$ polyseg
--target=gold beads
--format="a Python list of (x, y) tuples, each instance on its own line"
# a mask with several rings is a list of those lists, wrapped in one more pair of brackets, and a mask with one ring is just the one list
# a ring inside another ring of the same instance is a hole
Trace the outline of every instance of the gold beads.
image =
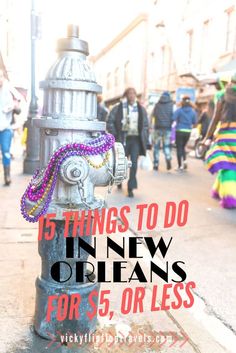
[(84, 156), (84, 157), (89, 165), (95, 169), (99, 169), (106, 165), (106, 164), (109, 160), (110, 154), (109, 156), (109, 152), (106, 152), (104, 157), (101, 163), (100, 164), (96, 164), (91, 161), (88, 157), (89, 156)]
[(31, 209), (28, 213), (28, 215), (32, 215), (38, 208), (47, 194), (50, 189), (53, 179), (53, 176), (52, 176), (48, 183), (48, 185), (45, 190), (43, 194), (41, 199), (37, 201), (37, 202)]

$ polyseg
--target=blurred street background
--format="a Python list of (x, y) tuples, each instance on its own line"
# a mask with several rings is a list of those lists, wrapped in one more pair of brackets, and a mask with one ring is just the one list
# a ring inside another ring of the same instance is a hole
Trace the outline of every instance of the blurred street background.
[[(14, 99), (19, 103), (20, 111), (15, 116), (12, 126), (14, 133), (11, 150), (11, 186), (3, 186), (4, 172), (0, 168), (0, 191), (1, 209), (0, 213), (1, 309), (0, 326), (1, 330), (0, 353), (16, 353), (67, 352), (79, 350), (62, 346), (55, 348), (33, 333), (32, 318), (34, 314), (35, 292), (34, 282), (40, 271), (40, 259), (37, 249), (37, 226), (25, 222), (21, 216), (19, 208), (20, 199), (30, 179), (30, 173), (25, 173), (27, 119), (42, 114), (43, 97), (39, 84), (56, 58), (55, 48), (57, 39), (65, 37), (67, 24), (79, 24), (81, 38), (89, 43), (89, 62), (95, 72), (97, 81), (103, 88), (101, 105), (107, 113), (120, 101), (127, 87), (134, 87), (139, 101), (147, 111), (152, 136), (152, 112), (164, 91), (169, 93), (176, 109), (184, 96), (189, 96), (199, 122), (204, 112), (210, 122), (217, 94), (228, 84), (236, 73), (236, 0), (110, 0), (60, 0), (0, 0), (0, 66), (10, 84)], [(153, 170), (153, 150), (147, 151), (151, 165), (138, 168), (138, 188), (133, 198), (127, 198), (125, 182), (122, 189), (113, 188), (111, 195), (107, 195), (106, 189), (97, 190), (107, 198), (108, 206), (121, 206), (128, 203), (134, 211), (136, 204), (156, 202), (162, 206), (168, 201), (190, 200), (190, 219), (184, 230), (173, 229), (169, 231), (160, 229), (161, 234), (172, 235), (177, 238), (169, 260), (179, 258), (187, 263), (189, 280), (196, 281), (195, 299), (197, 304), (189, 311), (181, 310), (155, 314), (148, 312), (123, 318), (118, 313), (113, 323), (99, 322), (99, 330), (109, 330), (111, 324), (114, 331), (130, 328), (135, 332), (139, 330), (154, 330), (168, 335), (174, 332), (180, 340), (175, 345), (173, 340), (161, 346), (132, 348), (135, 352), (236, 353), (236, 309), (235, 305), (236, 291), (236, 209), (223, 209), (217, 200), (211, 199), (211, 190), (214, 178), (207, 170), (199, 154), (198, 143), (201, 137), (203, 127), (199, 124), (193, 128), (187, 146), (188, 170), (180, 173), (174, 170), (177, 166), (175, 139), (172, 140), (172, 167), (167, 170), (161, 149), (158, 170)], [(87, 352), (110, 352), (108, 348), (102, 347), (98, 348), (90, 347)], [(119, 295), (120, 286), (113, 286), (113, 305)], [(115, 352), (132, 351), (130, 347), (114, 348)], [(189, 339), (181, 348), (185, 334)], [(134, 235), (131, 224), (128, 236)], [(35, 141), (35, 151), (40, 147)], [(32, 71), (35, 75), (32, 85)], [(152, 236), (160, 236), (159, 231)]]
[[(97, 80), (103, 87), (103, 99), (108, 106), (118, 101), (127, 87), (131, 85), (135, 87), (146, 106), (153, 105), (162, 91), (166, 89), (175, 94), (180, 87), (188, 87), (194, 89), (197, 103), (207, 102), (215, 93), (214, 85), (209, 85), (215, 78), (228, 79), (235, 70), (236, 41), (235, 30), (235, 0), (217, 1), (208, 1), (181, 0), (175, 1), (153, 0), (122, 0), (118, 2), (103, 0), (97, 1), (89, 0), (85, 2), (75, 0), (61, 1), (49, 0), (35, 1), (35, 34), (38, 39), (36, 50), (37, 54), (36, 63), (37, 82), (44, 79), (50, 64), (56, 57), (55, 48), (57, 39), (65, 36), (67, 23), (77, 23), (80, 27), (80, 38), (88, 41), (90, 50), (90, 60), (93, 65), (97, 76)], [(31, 1), (2, 0), (0, 7), (0, 30), (1, 55), (10, 80), (15, 87), (29, 89), (30, 83), (30, 21)], [(36, 83), (37, 95), (41, 94)]]

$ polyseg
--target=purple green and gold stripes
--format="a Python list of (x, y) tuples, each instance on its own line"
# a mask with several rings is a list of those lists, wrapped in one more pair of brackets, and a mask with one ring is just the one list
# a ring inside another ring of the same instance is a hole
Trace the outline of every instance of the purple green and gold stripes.
[(223, 208), (232, 209), (232, 208), (236, 208), (236, 171), (234, 170), (222, 170), (218, 172), (217, 177), (213, 186), (212, 194), (212, 198), (213, 197), (220, 200), (220, 203)]
[(213, 145), (207, 153), (206, 158), (206, 164), (209, 171), (213, 174), (221, 170), (232, 170), (236, 171), (236, 123), (223, 123), (217, 135), (217, 137)]

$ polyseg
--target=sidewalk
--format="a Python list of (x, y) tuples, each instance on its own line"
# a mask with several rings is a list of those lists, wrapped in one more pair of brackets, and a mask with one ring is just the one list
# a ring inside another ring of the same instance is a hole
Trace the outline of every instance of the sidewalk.
[[(117, 335), (123, 336), (131, 332), (133, 336), (137, 335), (150, 334), (159, 338), (159, 344), (141, 343), (134, 343), (129, 345), (110, 343), (105, 343), (98, 346), (92, 344), (83, 348), (63, 346), (55, 342), (50, 342), (39, 337), (33, 332), (32, 319), (34, 314), (35, 296), (35, 280), (40, 272), (40, 258), (37, 251), (37, 225), (26, 223), (20, 214), (19, 207), (20, 198), (28, 182), (30, 177), (22, 175), (22, 159), (18, 156), (12, 163), (13, 182), (10, 188), (0, 187), (0, 195), (2, 202), (0, 217), (1, 236), (0, 247), (1, 269), (0, 273), (1, 285), (1, 297), (0, 301), (1, 315), (0, 322), (1, 332), (0, 353), (29, 353), (56, 352), (60, 353), (71, 352), (94, 352), (103, 353), (111, 351), (137, 353), (145, 352), (208, 353), (230, 353), (218, 343), (205, 329), (199, 321), (195, 319), (193, 313), (180, 311), (173, 313), (161, 311), (156, 314), (147, 310), (141, 314), (135, 314), (125, 317), (118, 313), (118, 299), (123, 288), (127, 287), (127, 284), (103, 284), (100, 289), (112, 289), (111, 305), (115, 313), (112, 320), (99, 320), (98, 334)], [(147, 284), (146, 289), (148, 302), (151, 295), (151, 285)], [(143, 246), (143, 255), (148, 260), (148, 255), (145, 246)], [(114, 195), (111, 200), (113, 206), (117, 204)], [(131, 230), (125, 235), (130, 236), (134, 235)], [(129, 259), (129, 268), (133, 268), (131, 259)]]

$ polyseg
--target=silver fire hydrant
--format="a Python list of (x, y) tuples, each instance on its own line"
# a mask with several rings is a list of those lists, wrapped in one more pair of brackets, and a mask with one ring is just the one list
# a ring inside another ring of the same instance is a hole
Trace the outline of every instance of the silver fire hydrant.
[[(75, 268), (77, 261), (85, 261), (88, 257), (86, 251), (82, 252), (80, 258), (66, 258), (66, 239), (63, 235), (65, 225), (64, 212), (87, 210), (100, 210), (105, 207), (104, 199), (94, 196), (94, 190), (95, 186), (108, 186), (121, 183), (126, 177), (129, 164), (126, 158), (123, 146), (119, 143), (114, 143), (113, 137), (105, 132), (106, 124), (97, 120), (97, 94), (101, 92), (101, 87), (96, 82), (95, 76), (85, 59), (88, 54), (88, 46), (85, 41), (79, 40), (78, 26), (69, 26), (68, 31), (68, 38), (58, 40), (58, 58), (49, 71), (45, 80), (41, 83), (41, 87), (44, 91), (44, 101), (42, 118), (34, 120), (34, 124), (40, 128), (40, 170), (35, 173), (22, 199), (21, 210), (24, 217), (31, 222), (37, 221), (46, 214), (56, 214), (50, 222), (55, 223), (55, 235), (51, 241), (43, 239), (39, 241), (39, 251), (42, 261), (41, 275), (36, 279), (36, 307), (34, 325), (36, 331), (39, 335), (48, 339), (67, 333), (92, 333), (96, 328), (97, 319), (96, 315), (90, 320), (85, 314), (88, 303), (88, 295), (95, 290), (99, 292), (99, 285), (96, 281), (81, 283), (76, 282), (75, 272), (68, 274), (68, 266), (63, 266), (63, 262), (69, 263), (71, 268)], [(63, 294), (70, 296), (78, 292), (81, 297), (80, 314), (78, 319), (66, 319), (59, 322), (56, 317), (56, 312), (52, 312), (51, 320), (46, 320), (48, 305), (48, 298), (54, 295), (59, 296)], [(57, 261), (61, 262), (59, 282), (52, 278), (52, 268)], [(92, 235), (84, 237), (90, 245)], [(40, 223), (47, 231), (48, 224)], [(78, 241), (80, 236), (79, 231), (74, 241)], [(68, 237), (72, 237), (72, 231), (70, 227)]]

